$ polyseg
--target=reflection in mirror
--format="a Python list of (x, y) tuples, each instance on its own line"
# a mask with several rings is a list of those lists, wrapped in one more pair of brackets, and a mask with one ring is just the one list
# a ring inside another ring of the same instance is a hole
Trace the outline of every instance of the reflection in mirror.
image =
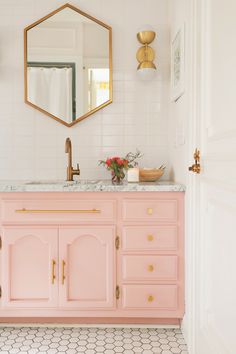
[(27, 103), (40, 110), (66, 125), (70, 126), (83, 119), (99, 109), (112, 102), (111, 44), (111, 28), (103, 23), (82, 12), (73, 6), (67, 4), (25, 29), (25, 97)]

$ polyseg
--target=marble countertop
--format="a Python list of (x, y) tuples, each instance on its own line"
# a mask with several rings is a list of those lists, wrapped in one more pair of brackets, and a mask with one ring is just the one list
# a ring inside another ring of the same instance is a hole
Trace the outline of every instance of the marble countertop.
[(129, 183), (125, 182), (121, 185), (113, 185), (110, 180), (80, 180), (72, 182), (54, 180), (48, 181), (44, 180), (36, 181), (9, 181), (0, 180), (0, 192), (159, 192), (181, 192), (185, 191), (185, 186), (183, 185), (168, 181), (155, 182), (151, 182)]

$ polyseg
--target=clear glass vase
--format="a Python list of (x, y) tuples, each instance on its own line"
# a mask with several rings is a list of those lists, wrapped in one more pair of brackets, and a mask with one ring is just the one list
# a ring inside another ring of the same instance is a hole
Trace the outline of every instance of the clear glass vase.
[(121, 185), (123, 184), (123, 180), (125, 176), (124, 172), (123, 171), (118, 175), (115, 174), (113, 170), (111, 174), (112, 176), (112, 184), (117, 185)]

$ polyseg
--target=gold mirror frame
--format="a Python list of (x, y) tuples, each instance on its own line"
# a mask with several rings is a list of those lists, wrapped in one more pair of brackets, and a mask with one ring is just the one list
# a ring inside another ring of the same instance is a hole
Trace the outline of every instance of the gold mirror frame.
[[(99, 110), (112, 103), (113, 99), (112, 98), (113, 94), (112, 89), (112, 28), (108, 25), (97, 19), (82, 11), (76, 7), (68, 3), (67, 3), (62, 6), (28, 26), (24, 30), (24, 82), (25, 86), (24, 89), (24, 93), (25, 103), (45, 114), (57, 121), (68, 127), (70, 127), (83, 120)], [(109, 100), (105, 102), (99, 106), (86, 113), (73, 121), (74, 122), (68, 123), (66, 122), (34, 104), (28, 100), (27, 74), (27, 32), (31, 29), (37, 26), (37, 25), (51, 17), (65, 8), (69, 8), (75, 11), (81, 15), (95, 22), (101, 26), (105, 27), (109, 32), (109, 79), (110, 77), (109, 84)]]

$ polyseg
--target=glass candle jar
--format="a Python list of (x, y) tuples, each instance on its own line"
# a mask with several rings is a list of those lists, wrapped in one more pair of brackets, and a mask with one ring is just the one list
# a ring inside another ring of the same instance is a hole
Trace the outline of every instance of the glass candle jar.
[(127, 181), (130, 183), (135, 183), (139, 182), (139, 168), (133, 167), (135, 168), (132, 168), (128, 169), (127, 174)]

